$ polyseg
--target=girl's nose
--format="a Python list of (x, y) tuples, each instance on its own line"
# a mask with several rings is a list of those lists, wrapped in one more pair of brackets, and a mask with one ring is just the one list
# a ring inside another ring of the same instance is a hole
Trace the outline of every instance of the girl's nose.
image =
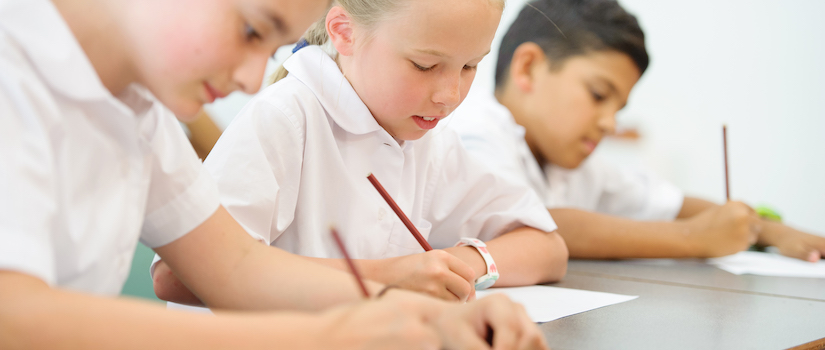
[(461, 96), (461, 75), (453, 76), (446, 77), (440, 82), (439, 87), (433, 96), (432, 99), (434, 103), (442, 105), (446, 107), (453, 108), (457, 106), (460, 102)]
[(249, 53), (233, 73), (233, 80), (238, 87), (238, 89), (248, 94), (252, 94), (258, 91), (262, 83), (267, 62), (269, 57), (268, 54), (261, 52), (256, 52), (252, 53)]

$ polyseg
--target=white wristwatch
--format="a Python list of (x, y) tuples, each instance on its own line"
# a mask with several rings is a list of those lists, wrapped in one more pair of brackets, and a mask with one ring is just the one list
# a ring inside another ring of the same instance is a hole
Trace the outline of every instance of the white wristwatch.
[(484, 242), (478, 239), (465, 237), (460, 239), (460, 241), (455, 245), (456, 247), (463, 246), (470, 246), (475, 247), (482, 257), (487, 267), (487, 271), (486, 274), (480, 277), (475, 280), (475, 290), (482, 290), (491, 287), (500, 277), (497, 267), (492, 257), (488, 251)]

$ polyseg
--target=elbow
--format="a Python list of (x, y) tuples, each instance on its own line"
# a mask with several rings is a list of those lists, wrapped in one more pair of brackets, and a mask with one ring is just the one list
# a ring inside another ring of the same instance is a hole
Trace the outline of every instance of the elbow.
[(550, 283), (558, 282), (566, 275), (569, 253), (563, 238), (555, 231), (546, 234), (549, 241), (549, 248), (544, 263), (545, 265), (544, 272), (541, 276), (537, 284)]
[(202, 306), (204, 305), (197, 296), (196, 296), (183, 284), (166, 264), (162, 261), (157, 264), (152, 277), (153, 283), (153, 289), (157, 297), (162, 300), (193, 306)]

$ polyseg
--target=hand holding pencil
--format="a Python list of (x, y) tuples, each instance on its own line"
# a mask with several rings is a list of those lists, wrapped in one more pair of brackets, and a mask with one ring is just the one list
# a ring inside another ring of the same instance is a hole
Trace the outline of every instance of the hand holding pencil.
[(424, 253), (386, 259), (382, 260), (385, 264), (382, 269), (375, 270), (372, 275), (377, 277), (377, 280), (398, 285), (406, 289), (418, 291), (446, 300), (462, 302), (475, 299), (475, 292), (474, 283), (476, 276), (475, 271), (463, 261), (453, 255), (442, 250), (434, 250), (373, 174), (369, 174), (367, 178), (421, 246)]
[[(543, 334), (528, 316), (524, 308), (502, 295), (494, 295), (481, 300), (466, 304), (450, 304), (406, 291), (401, 290), (377, 296), (378, 300), (373, 300), (367, 303), (340, 308), (331, 312), (333, 320), (346, 320), (346, 322), (333, 322), (328, 333), (335, 333), (342, 336), (360, 335), (360, 346), (371, 343), (368, 347), (383, 348), (448, 348), (452, 349), (475, 348), (482, 349), (491, 347), (509, 349), (536, 350), (548, 349)], [(358, 269), (352, 260), (342, 240), (336, 230), (332, 228), (331, 233), (365, 299), (370, 300), (370, 295)], [(360, 328), (358, 332), (351, 332), (340, 329), (360, 324), (359, 320), (371, 325), (364, 335), (364, 328)]]

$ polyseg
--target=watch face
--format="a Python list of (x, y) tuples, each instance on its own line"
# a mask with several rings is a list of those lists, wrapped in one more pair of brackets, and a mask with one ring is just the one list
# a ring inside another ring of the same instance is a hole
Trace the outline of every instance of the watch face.
[(495, 283), (498, 278), (498, 276), (494, 276), (486, 275), (481, 277), (476, 281), (475, 285), (475, 289), (477, 290), (481, 290), (486, 289), (490, 287)]

